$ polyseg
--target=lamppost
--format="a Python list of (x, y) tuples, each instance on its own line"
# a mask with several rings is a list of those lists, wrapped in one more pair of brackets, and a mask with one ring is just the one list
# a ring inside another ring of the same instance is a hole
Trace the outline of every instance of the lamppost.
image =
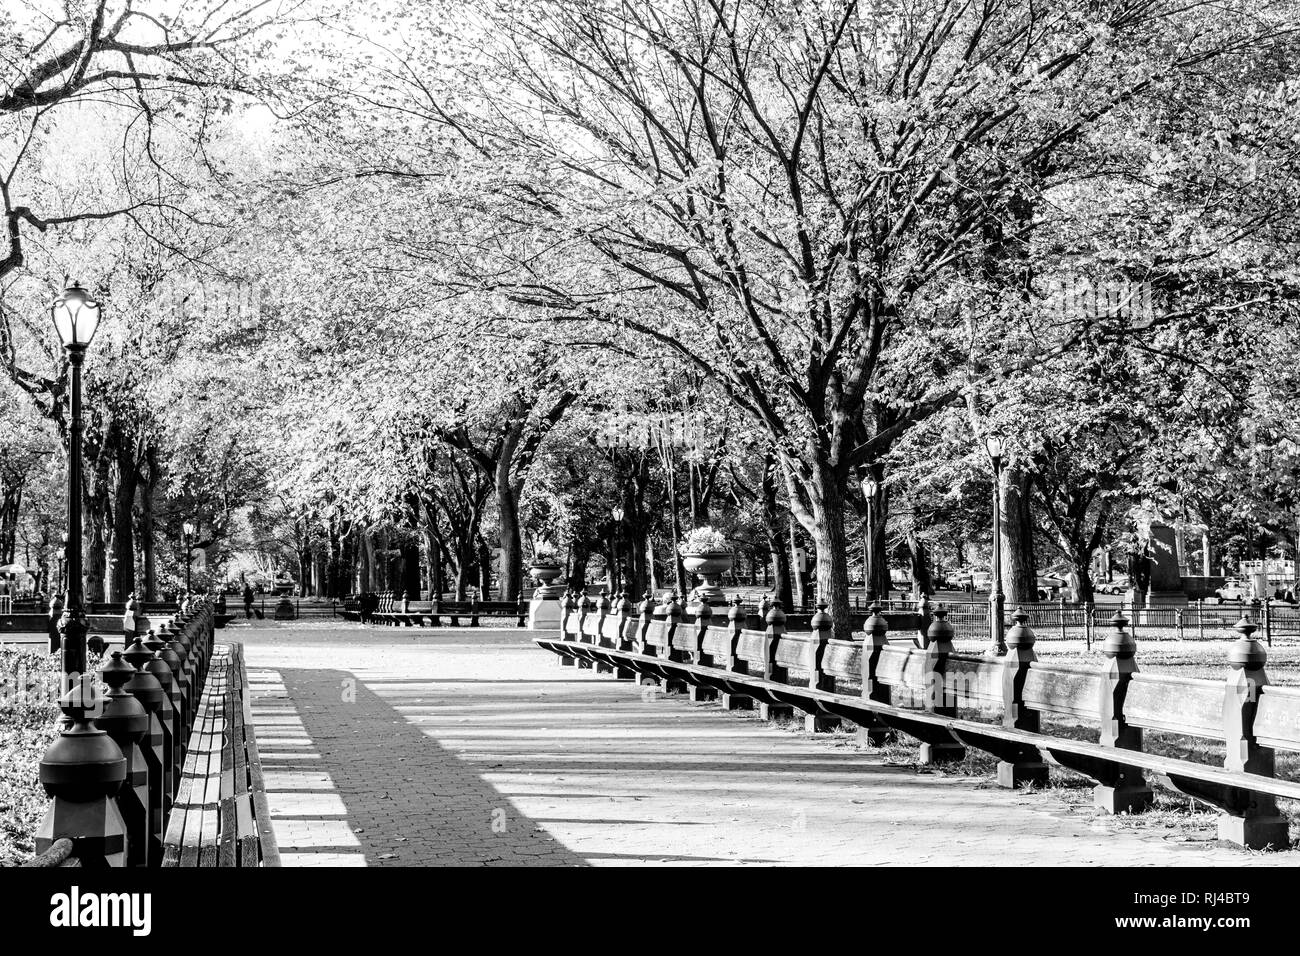
[(875, 504), (880, 485), (878, 478), (871, 472), (862, 482), (862, 488), (866, 501), (866, 529), (863, 549), (864, 567), (864, 600), (870, 598), (875, 592), (873, 578), (873, 567), (872, 552), (874, 537), (874, 517), (876, 508)]
[(1000, 478), (1005, 450), (1005, 442), (1001, 435), (994, 433), (985, 438), (985, 445), (993, 466), (993, 538), (990, 605), (991, 639), (990, 653), (998, 656), (1005, 655), (1007, 651), (1005, 640), (1005, 597), (1003, 589), (1001, 571), (1002, 559)]
[(183, 537), (186, 554), (186, 593), (187, 599), (191, 591), (191, 577), (192, 559), (193, 539), (196, 532), (196, 528), (194, 524), (188, 520), (183, 523)]
[(86, 351), (92, 340), (101, 318), (101, 306), (75, 281), (51, 305), (52, 318), (69, 364), (69, 421), (67, 558), (66, 567), (67, 581), (65, 607), (60, 623), (62, 635), (62, 667), (65, 677), (82, 674), (85, 670), (87, 626), (83, 602), (82, 561), (82, 444), (81, 371)]
[(875, 537), (885, 532), (885, 526), (877, 527), (877, 517), (883, 509), (881, 498), (883, 487), (884, 465), (876, 460), (869, 465), (861, 484), (867, 507), (866, 543), (864, 547), (864, 589), (868, 597), (872, 595), (881, 600), (888, 602), (891, 581), (887, 562), (877, 562), (878, 554), (875, 547)]
[(618, 593), (621, 589), (620, 540), (620, 527), (625, 515), (625, 509), (620, 506), (615, 506), (611, 511), (611, 515), (614, 521), (614, 525), (612, 567), (613, 573), (611, 577), (614, 593)]

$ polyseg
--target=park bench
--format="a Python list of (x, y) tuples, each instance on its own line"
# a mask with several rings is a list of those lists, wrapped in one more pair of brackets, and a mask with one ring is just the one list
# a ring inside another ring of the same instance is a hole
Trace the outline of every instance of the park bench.
[(215, 644), (205, 687), (198, 701), (181, 779), (168, 819), (162, 866), (205, 867), (236, 867), (279, 866), (279, 857), (272, 829), (251, 714), (242, 644)]
[[(460, 627), (462, 619), (468, 622), (466, 626), (478, 627), (481, 617), (509, 618), (516, 619), (520, 627), (525, 626), (528, 608), (522, 594), (518, 601), (449, 601), (438, 599), (431, 602), (405, 602), (405, 611), (401, 600), (392, 590), (377, 593), (378, 603), (376, 611), (369, 616), (369, 621), (390, 626), (423, 627), (441, 627), (445, 618), (447, 626)], [(350, 602), (339, 612), (346, 620), (361, 621), (362, 614), (355, 602)]]
[[(213, 732), (219, 712), (224, 718), (225, 704), (213, 704), (213, 695), (243, 686), (241, 662), (233, 679), (227, 650), (214, 662), (214, 607), (203, 600), (172, 619), (155, 619), (151, 630), (139, 619), (133, 643), (123, 651), (111, 651), (89, 681), (81, 681), (59, 699), (65, 719), (58, 738), (41, 762), (41, 780), (52, 802), (35, 836), (37, 856), (32, 865), (76, 865), (74, 859), (89, 867), (162, 865), (165, 856), (164, 839), (177, 803), (179, 822), (192, 802), (192, 777), (200, 762), (208, 769), (212, 753), (221, 751)], [(108, 748), (118, 756), (105, 763)], [(85, 706), (87, 699), (97, 704), (92, 711)], [(107, 694), (94, 688), (107, 684)]]
[[(847, 719), (874, 743), (897, 731), (921, 741), (920, 762), (937, 763), (961, 759), (969, 747), (998, 757), (998, 784), (1046, 783), (1049, 763), (1093, 778), (1096, 805), (1109, 812), (1137, 812), (1150, 805), (1152, 794), (1145, 776), (1221, 810), (1220, 837), (1253, 848), (1288, 847), (1287, 822), (1275, 806), (1278, 798), (1300, 800), (1300, 782), (1274, 776), (1274, 751), (1300, 752), (1300, 689), (1267, 683), (1264, 646), (1252, 637), (1255, 626), (1244, 618), (1228, 651), (1229, 669), (1224, 682), (1140, 673), (1126, 620), (1116, 616), (1100, 667), (1042, 662), (1032, 653), (1034, 634), (1019, 611), (1006, 658), (957, 654), (941, 607), (926, 639), (889, 640), (884, 616), (869, 617), (863, 639), (831, 639), (829, 616), (819, 614), (808, 633), (786, 633), (780, 609), (770, 612), (762, 630), (748, 627), (740, 606), (694, 615), (671, 602), (657, 606), (647, 599), (635, 613), (631, 602), (617, 598), (609, 607), (591, 609), (569, 596), (559, 635), (538, 638), (535, 643), (572, 663), (690, 693), (693, 700), (721, 698), (727, 707), (758, 705), (764, 717), (803, 714), (810, 729), (823, 729)], [(1143, 731), (1177, 735), (1185, 746), (1200, 741), (1221, 754), (1217, 764), (1143, 750)], [(1055, 734), (1042, 728), (1043, 717), (1057, 725)]]

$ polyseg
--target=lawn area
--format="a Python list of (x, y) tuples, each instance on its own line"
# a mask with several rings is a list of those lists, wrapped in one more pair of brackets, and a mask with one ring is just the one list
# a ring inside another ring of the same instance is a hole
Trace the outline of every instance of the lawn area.
[(58, 713), (54, 703), (58, 677), (56, 658), (40, 650), (0, 646), (0, 866), (15, 865), (33, 855), (33, 835), (49, 803), (38, 781), (38, 765), (43, 754), (55, 736)]

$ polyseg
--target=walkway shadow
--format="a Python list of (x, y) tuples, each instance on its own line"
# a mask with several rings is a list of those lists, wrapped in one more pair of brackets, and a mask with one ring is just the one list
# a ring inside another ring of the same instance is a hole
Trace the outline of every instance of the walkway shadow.
[[(416, 727), (348, 671), (277, 668), (320, 760), (277, 769), (304, 769), (328, 771), (346, 808), (348, 821), (360, 841), (368, 865), (586, 865), (586, 861), (569, 850), (534, 821), (522, 815), (502, 793), (482, 779), (479, 768), (465, 762)], [(264, 764), (276, 764), (274, 754), (263, 755)]]

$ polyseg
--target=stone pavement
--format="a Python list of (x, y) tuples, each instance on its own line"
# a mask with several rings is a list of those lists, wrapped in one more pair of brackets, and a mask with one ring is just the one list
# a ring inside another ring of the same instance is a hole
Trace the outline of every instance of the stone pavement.
[(1297, 853), (1250, 855), (1228, 847), (1134, 830), (1068, 806), (1057, 794), (1003, 791), (981, 778), (931, 774), (852, 747), (846, 735), (812, 737), (678, 697), (655, 699), (630, 683), (559, 665), (555, 656), (535, 648), (527, 631), (367, 628), (345, 623), (275, 623), (231, 624), (221, 636), (245, 642), (256, 730), (266, 776), (269, 805), (285, 865), (887, 864), (1098, 865), (1237, 865), (1250, 861), (1295, 866)]

